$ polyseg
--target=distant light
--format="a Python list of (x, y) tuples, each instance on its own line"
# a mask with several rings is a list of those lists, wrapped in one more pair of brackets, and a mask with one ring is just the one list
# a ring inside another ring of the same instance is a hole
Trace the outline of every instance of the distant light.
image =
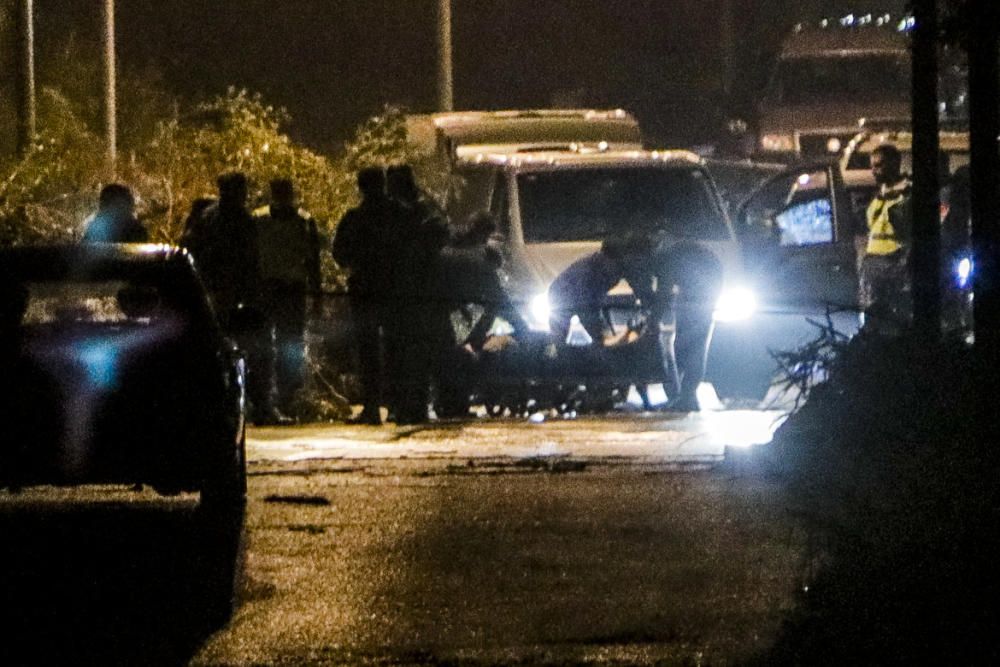
[(849, 27), (855, 25), (855, 17), (853, 14), (849, 14), (844, 16), (844, 17), (840, 19), (840, 24), (845, 27)]
[(871, 14), (867, 14), (861, 17), (860, 16), (859, 23), (861, 25), (867, 25), (871, 23), (872, 23), (872, 16)]
[(841, 150), (842, 146), (840, 138), (835, 137), (831, 137), (828, 141), (826, 145), (828, 152), (833, 153), (837, 153)]
[(820, 22), (820, 27), (823, 28), (827, 28), (829, 25), (829, 20), (827, 19), (822, 19)]
[(598, 144), (598, 150), (602, 152), (607, 151), (609, 146), (608, 142), (606, 141), (600, 141)]
[(811, 180), (811, 176), (807, 173), (803, 173), (798, 177), (797, 181), (799, 185), (803, 187), (808, 186)]

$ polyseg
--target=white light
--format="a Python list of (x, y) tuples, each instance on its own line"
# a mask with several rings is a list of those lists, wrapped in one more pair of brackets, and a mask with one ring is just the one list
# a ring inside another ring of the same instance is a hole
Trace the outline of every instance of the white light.
[(761, 137), (761, 149), (768, 151), (795, 151), (795, 141), (793, 135), (775, 134), (766, 134)]
[(752, 290), (745, 287), (736, 287), (724, 289), (717, 302), (714, 314), (714, 320), (722, 322), (733, 322), (749, 319), (757, 308), (756, 298)]
[(956, 274), (960, 287), (964, 288), (968, 285), (969, 279), (973, 271), (973, 263), (971, 259), (967, 257), (963, 257), (958, 263), (956, 270)]
[(547, 326), (548, 324), (551, 310), (548, 295), (547, 293), (542, 293), (535, 296), (530, 303), (530, 309), (531, 315), (537, 324)]
[(808, 186), (811, 180), (810, 174), (804, 173), (798, 177), (797, 181), (799, 186), (804, 187)]
[(828, 152), (833, 153), (837, 153), (841, 150), (842, 146), (840, 139), (836, 137), (831, 137), (827, 143), (827, 148)]

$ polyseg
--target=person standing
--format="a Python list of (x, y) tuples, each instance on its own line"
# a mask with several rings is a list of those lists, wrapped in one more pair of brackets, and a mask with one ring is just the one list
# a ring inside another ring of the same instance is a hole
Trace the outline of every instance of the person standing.
[(266, 341), (273, 338), (275, 345), (275, 382), (278, 410), (289, 414), (295, 394), (304, 382), (305, 352), (305, 330), (308, 295), (319, 295), (320, 288), (319, 236), (316, 223), (308, 212), (298, 208), (294, 186), (290, 179), (275, 179), (270, 184), (271, 204), (254, 212), (260, 246), (261, 296), (263, 313), (267, 321)]
[(273, 348), (262, 342), (266, 328), (260, 308), (259, 292), (260, 282), (260, 250), (256, 224), (247, 209), (248, 183), (245, 174), (230, 171), (217, 178), (219, 197), (217, 202), (206, 207), (199, 216), (190, 220), (180, 242), (191, 254), (208, 291), (223, 330), (237, 341), (247, 354), (247, 390), (252, 407), (251, 418), (257, 425), (283, 423), (273, 404)]
[(899, 325), (909, 318), (909, 299), (910, 285), (908, 262), (912, 230), (911, 192), (912, 184), (901, 172), (901, 153), (894, 145), (886, 143), (876, 147), (871, 156), (871, 169), (878, 191), (866, 210), (867, 239), (860, 272), (861, 304), (866, 316), (866, 323), (878, 327)]
[(427, 421), (431, 379), (442, 371), (444, 360), (442, 353), (451, 334), (449, 313), (445, 299), (434, 292), (439, 268), (439, 254), (448, 242), (449, 234), (445, 215), (437, 205), (418, 188), (410, 165), (391, 166), (387, 171), (388, 196), (398, 205), (399, 213), (388, 248), (393, 267), (390, 289), (391, 310), (386, 319), (386, 344), (389, 372), (398, 385), (396, 419), (398, 424), (419, 424)]
[(82, 239), (83, 243), (146, 243), (149, 239), (148, 232), (142, 223), (135, 217), (135, 199), (131, 189), (122, 184), (113, 183), (103, 187), (99, 195), (98, 210), (87, 224)]
[(339, 222), (332, 244), (332, 255), (337, 264), (348, 271), (348, 291), (361, 376), (363, 410), (353, 422), (368, 425), (382, 424), (381, 413), (383, 368), (382, 343), (392, 272), (391, 254), (385, 250), (393, 234), (393, 226), (401, 215), (399, 207), (387, 197), (385, 172), (380, 168), (365, 168), (357, 174), (357, 185), (362, 198), (360, 205), (348, 211)]

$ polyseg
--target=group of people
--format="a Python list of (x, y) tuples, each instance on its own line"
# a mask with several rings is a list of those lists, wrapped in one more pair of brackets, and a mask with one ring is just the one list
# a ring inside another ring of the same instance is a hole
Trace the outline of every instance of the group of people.
[[(433, 289), (439, 280), (440, 256), (450, 239), (445, 213), (417, 187), (411, 167), (399, 164), (385, 170), (376, 167), (360, 170), (357, 180), (362, 202), (345, 214), (338, 226), (332, 244), (333, 260), (349, 272), (348, 291), (359, 358), (363, 409), (355, 422), (372, 425), (382, 424), (381, 406), (387, 405), (388, 416), (400, 424), (418, 424), (427, 420), (432, 375), (442, 371), (443, 355), (451, 338), (448, 303)], [(383, 378), (393, 378), (383, 392)]]
[[(251, 213), (248, 209), (248, 181), (244, 174), (232, 171), (217, 178), (218, 198), (202, 198), (193, 203), (180, 244), (191, 252), (214, 305), (222, 328), (242, 344), (248, 355), (248, 388), (253, 422), (260, 424), (288, 424), (297, 392), (304, 382), (307, 295), (320, 292), (320, 239), (314, 219), (297, 206), (295, 187), (289, 179), (276, 179), (270, 183), (270, 204)], [(135, 197), (127, 186), (110, 183), (100, 193), (98, 211), (87, 224), (82, 239), (83, 243), (139, 243), (149, 241), (149, 233), (135, 215)]]

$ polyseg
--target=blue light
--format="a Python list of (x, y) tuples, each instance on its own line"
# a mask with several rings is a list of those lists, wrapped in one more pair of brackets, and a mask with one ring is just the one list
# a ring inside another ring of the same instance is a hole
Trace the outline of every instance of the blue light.
[(955, 273), (958, 285), (961, 289), (967, 287), (974, 272), (974, 264), (971, 258), (967, 257), (964, 257), (958, 261), (955, 268)]
[(112, 388), (116, 383), (117, 360), (118, 352), (115, 345), (104, 342), (95, 342), (84, 345), (79, 354), (79, 358), (85, 366), (89, 378), (95, 387), (104, 390)]

